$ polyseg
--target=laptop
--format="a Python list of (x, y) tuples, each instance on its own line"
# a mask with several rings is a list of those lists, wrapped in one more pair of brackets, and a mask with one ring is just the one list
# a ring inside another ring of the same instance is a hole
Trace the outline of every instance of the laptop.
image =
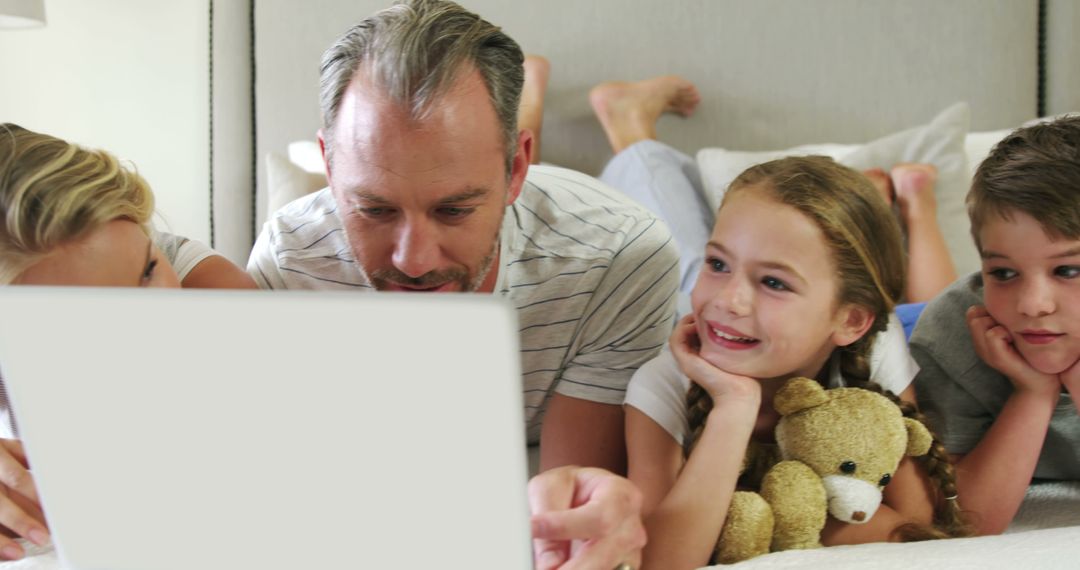
[(505, 301), (490, 296), (238, 291), (0, 287), (0, 365), (61, 562), (74, 569), (313, 568), (531, 568), (517, 315)]

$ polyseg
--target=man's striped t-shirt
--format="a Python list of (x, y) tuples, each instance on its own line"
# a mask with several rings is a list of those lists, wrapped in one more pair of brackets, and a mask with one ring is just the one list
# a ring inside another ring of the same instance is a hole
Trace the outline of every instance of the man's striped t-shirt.
[[(600, 403), (621, 405), (630, 376), (664, 347), (673, 324), (678, 283), (678, 256), (667, 227), (647, 210), (593, 178), (564, 168), (532, 165), (519, 198), (507, 208), (502, 228), (496, 293), (506, 296), (518, 310), (526, 422), (529, 442), (538, 442), (543, 411), (553, 393)], [(251, 254), (247, 269), (261, 287), (275, 289), (327, 289), (373, 291), (371, 286), (355, 262), (329, 188), (287, 204), (267, 222)]]

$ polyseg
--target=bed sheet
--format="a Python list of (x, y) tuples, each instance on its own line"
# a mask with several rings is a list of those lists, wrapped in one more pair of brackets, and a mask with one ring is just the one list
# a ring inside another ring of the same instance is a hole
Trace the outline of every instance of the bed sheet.
[[(1043, 569), (1080, 568), (1080, 481), (1035, 483), (1031, 486), (1016, 518), (1004, 535), (906, 544), (880, 543), (836, 547), (807, 551), (790, 551), (771, 554), (730, 566), (716, 566), (710, 568), (769, 569), (828, 567), (832, 570), (848, 568), (863, 570), (906, 569), (931, 564), (952, 569), (973, 568), (1009, 568), (1022, 567)], [(63, 568), (53, 547), (40, 548), (23, 542), (29, 556), (21, 560), (0, 563), (0, 570), (59, 570)], [(213, 559), (207, 559), (207, 568), (215, 567)]]
[(1004, 568), (1073, 569), (1080, 567), (1080, 481), (1035, 483), (1029, 489), (1020, 510), (1004, 535), (901, 544), (895, 543), (877, 543), (809, 550), (773, 553), (733, 565), (710, 566), (713, 570), (721, 568), (754, 569), (814, 568), (874, 570), (903, 569), (933, 565), (942, 568)]

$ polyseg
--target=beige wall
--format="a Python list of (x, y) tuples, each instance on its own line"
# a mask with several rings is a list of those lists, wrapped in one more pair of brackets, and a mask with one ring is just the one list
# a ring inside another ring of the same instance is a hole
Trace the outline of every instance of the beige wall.
[(1048, 0), (1047, 5), (1046, 38), (1046, 114), (1052, 115), (1070, 112), (1080, 112), (1080, 63), (1077, 58), (1080, 57), (1080, 36), (1077, 32), (1080, 28), (1080, 3), (1075, 0)]
[(158, 199), (160, 228), (205, 241), (209, 241), (209, 164), (208, 1), (82, 0), (46, 0), (47, 27), (30, 30), (0, 30), (0, 120), (110, 151), (134, 163), (151, 184)]
[[(640, 79), (675, 72), (697, 83), (704, 99), (691, 120), (665, 116), (658, 125), (659, 138), (688, 153), (711, 145), (743, 150), (774, 149), (809, 143), (866, 141), (925, 122), (956, 100), (970, 102), (975, 131), (1011, 127), (1036, 116), (1036, 0), (816, 0), (808, 3), (779, 0), (579, 0), (459, 0), (462, 4), (501, 26), (529, 52), (543, 54), (553, 62), (545, 108), (543, 160), (597, 175), (612, 152), (587, 102), (588, 89), (599, 81)], [(267, 152), (284, 153), (289, 141), (313, 139), (320, 124), (318, 104), (318, 65), (322, 52), (351, 25), (391, 0), (259, 0), (255, 9), (257, 76), (257, 155), (260, 161), (258, 215), (261, 219), (266, 195), (264, 158)]]

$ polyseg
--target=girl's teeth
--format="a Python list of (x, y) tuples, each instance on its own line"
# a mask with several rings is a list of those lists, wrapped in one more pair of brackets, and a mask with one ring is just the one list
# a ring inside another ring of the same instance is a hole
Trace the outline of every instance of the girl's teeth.
[(737, 342), (742, 342), (744, 343), (751, 342), (755, 339), (750, 338), (735, 336), (727, 334), (716, 329), (713, 329), (714, 334), (719, 337), (726, 340)]

